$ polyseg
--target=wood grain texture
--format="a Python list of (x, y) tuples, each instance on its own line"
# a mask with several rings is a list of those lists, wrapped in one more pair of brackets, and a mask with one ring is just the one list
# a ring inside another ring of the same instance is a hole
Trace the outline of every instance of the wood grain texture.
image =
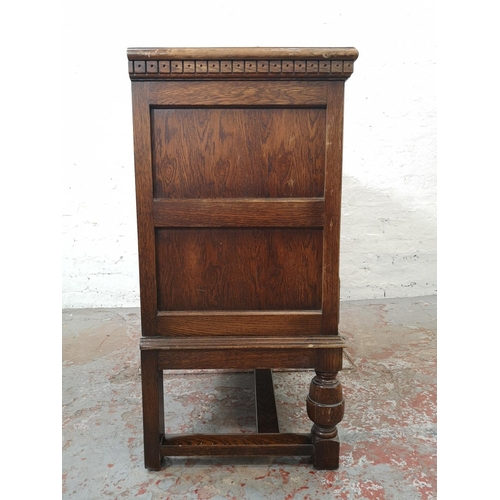
[(314, 335), (320, 333), (322, 325), (322, 311), (288, 311), (227, 311), (181, 312), (175, 311), (171, 312), (159, 311), (157, 318), (157, 335), (182, 337), (205, 336), (215, 336), (219, 335), (230, 336), (236, 333), (244, 337), (255, 335), (263, 336), (274, 335)]
[[(276, 80), (288, 81), (293, 79), (298, 68), (298, 76), (312, 80), (347, 80), (353, 72), (353, 61), (326, 61), (322, 60), (310, 61), (280, 60), (258, 60), (254, 61), (236, 60), (205, 61), (179, 60), (134, 61), (133, 65), (129, 70), (129, 75), (132, 81), (177, 80), (222, 80), (231, 81), (244, 79), (249, 80), (259, 80), (270, 77)], [(143, 68), (148, 68), (145, 72)]]
[(241, 336), (228, 338), (222, 337), (204, 337), (143, 339), (141, 343), (141, 350), (156, 350), (158, 354), (158, 364), (161, 369), (189, 369), (195, 366), (200, 369), (213, 369), (223, 367), (229, 369), (260, 369), (283, 368), (312, 368), (316, 366), (317, 357), (321, 351), (325, 349), (338, 351), (341, 355), (345, 342), (340, 336), (290, 337), (250, 337), (246, 338)]
[[(316, 363), (316, 371), (322, 373), (336, 373), (342, 370), (343, 366), (343, 352), (340, 350), (327, 348), (318, 351), (318, 355)], [(342, 336), (338, 335), (337, 338)]]
[(250, 348), (244, 350), (238, 349), (210, 349), (198, 351), (192, 350), (183, 351), (181, 356), (175, 350), (162, 350), (158, 352), (158, 364), (163, 369), (199, 369), (217, 369), (221, 368), (242, 370), (253, 369), (285, 368), (289, 369), (306, 368), (314, 368), (316, 350), (306, 348), (300, 349), (254, 349)]
[[(344, 402), (336, 374), (341, 368), (345, 341), (338, 333), (339, 307), (339, 263), (344, 81), (351, 76), (358, 53), (354, 48), (169, 48), (128, 50), (129, 75), (133, 83), (134, 136), (142, 321), (141, 357), (145, 455), (145, 467), (158, 470), (161, 456), (224, 455), (311, 455), (316, 469), (336, 469), (340, 463), (337, 425), (343, 417)], [(162, 369), (256, 369), (257, 427), (261, 434), (164, 436)], [(272, 368), (297, 369), (314, 367), (316, 374), (309, 391), (306, 408), (313, 423), (311, 435), (280, 435), (278, 428), (270, 373)]]
[(158, 367), (158, 351), (141, 351), (141, 370), (142, 392), (143, 419), (145, 459), (145, 468), (152, 470), (159, 470), (161, 464), (160, 445), (160, 441), (164, 433), (164, 407), (163, 384), (163, 373)]
[(313, 464), (318, 469), (327, 470), (333, 470), (339, 468), (339, 445), (337, 424), (343, 419), (344, 413), (344, 403), (341, 384), (336, 378), (337, 372), (320, 372), (316, 367), (316, 375), (311, 382), (309, 392), (307, 399), (307, 412), (309, 417), (313, 422), (311, 433), (314, 445)]
[(324, 222), (324, 200), (320, 198), (277, 199), (155, 199), (153, 203), (153, 217), (155, 227), (314, 227), (322, 227)]
[(340, 221), (342, 174), (343, 117), (344, 82), (329, 82), (327, 89), (328, 103), (326, 112), (327, 116), (325, 165), (325, 219), (323, 245), (323, 295), (322, 300), (323, 322), (323, 334), (332, 335), (338, 334), (340, 294), (339, 285), (340, 225)]
[(318, 470), (338, 470), (340, 463), (340, 441), (339, 441), (338, 432), (336, 436), (326, 439), (322, 439), (313, 434), (314, 449), (312, 457), (314, 468)]
[(158, 302), (158, 311), (223, 310), (317, 310), (321, 308), (322, 246), (322, 229), (203, 229), (158, 229), (156, 239)]
[(166, 456), (216, 456), (221, 455), (244, 456), (310, 456), (313, 452), (310, 434), (274, 433), (265, 434), (218, 434), (214, 435), (202, 434), (164, 436), (161, 445), (161, 455)]
[(128, 61), (135, 63), (128, 69), (131, 80), (220, 79), (293, 79), (296, 75), (302, 78), (345, 79), (350, 77), (353, 70), (353, 64), (359, 54), (355, 48), (298, 48), (285, 50), (280, 48), (250, 48), (228, 49), (220, 48), (188, 49), (158, 48), (154, 49), (128, 49)]
[(166, 82), (150, 82), (150, 102), (152, 106), (319, 106), (326, 106), (326, 82), (319, 82), (313, 81), (308, 84), (298, 81), (269, 82), (237, 81), (225, 82), (185, 81), (179, 82), (170, 81)]
[(338, 350), (340, 358), (342, 355), (341, 349), (346, 347), (345, 339), (341, 335), (335, 336), (313, 335), (305, 337), (287, 336), (277, 336), (279, 335), (261, 337), (255, 336), (242, 337), (236, 333), (232, 336), (203, 336), (184, 338), (186, 337), (143, 337), (140, 342), (141, 350), (168, 350), (181, 351), (219, 349), (244, 350), (251, 348), (256, 349), (309, 349), (316, 350), (317, 354), (327, 350)]
[(225, 59), (229, 60), (254, 59), (318, 59), (329, 60), (333, 59), (350, 60), (356, 60), (359, 54), (357, 50), (353, 47), (297, 47), (293, 48), (273, 47), (211, 47), (189, 48), (169, 48), (158, 47), (154, 48), (128, 48), (127, 55), (129, 60), (138, 60), (149, 59), (168, 60), (173, 59), (184, 60)]
[(201, 109), (154, 109), (152, 113), (153, 141), (153, 174), (155, 198), (280, 198), (322, 197), (324, 192), (325, 111), (321, 109), (277, 109), (259, 108)]
[(152, 191), (153, 181), (152, 177), (151, 138), (151, 129), (148, 99), (148, 83), (133, 82), (132, 88), (135, 170), (138, 241), (139, 264), (141, 317), (142, 335), (155, 335), (155, 317), (157, 309), (156, 300), (156, 282), (154, 229), (152, 213)]

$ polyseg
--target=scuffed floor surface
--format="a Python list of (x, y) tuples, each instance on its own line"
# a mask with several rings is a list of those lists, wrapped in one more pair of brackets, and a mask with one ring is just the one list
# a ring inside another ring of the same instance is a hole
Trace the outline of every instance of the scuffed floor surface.
[[(315, 471), (305, 458), (223, 458), (169, 459), (161, 472), (149, 472), (143, 468), (139, 348), (139, 309), (105, 309), (67, 310), (63, 312), (63, 499), (237, 499), (304, 499), (391, 499), (404, 500), (436, 498), (436, 296), (429, 297), (341, 302), (341, 332), (348, 340), (348, 351), (357, 366), (355, 371), (344, 370), (339, 376), (344, 388), (346, 411), (339, 428), (341, 443), (341, 465), (339, 471)], [(167, 432), (254, 432), (254, 408), (253, 379), (251, 373), (211, 372), (165, 375), (165, 411)], [(305, 411), (305, 400), (313, 371), (277, 372), (274, 376), (281, 432), (308, 432), (311, 426)]]

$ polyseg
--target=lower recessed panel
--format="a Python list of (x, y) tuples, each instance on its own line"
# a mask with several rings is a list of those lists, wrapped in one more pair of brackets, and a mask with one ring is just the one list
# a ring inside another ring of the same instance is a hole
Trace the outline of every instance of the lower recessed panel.
[(178, 229), (156, 229), (156, 240), (158, 311), (228, 311), (321, 310), (322, 238), (322, 229), (300, 228), (290, 229), (286, 228), (258, 229), (253, 228), (203, 229), (182, 228)]

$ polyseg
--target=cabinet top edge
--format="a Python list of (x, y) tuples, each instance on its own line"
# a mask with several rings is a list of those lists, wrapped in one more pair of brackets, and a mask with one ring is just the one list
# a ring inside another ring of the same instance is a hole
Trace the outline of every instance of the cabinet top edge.
[(353, 47), (303, 47), (289, 48), (267, 47), (235, 47), (231, 48), (227, 47), (205, 47), (203, 48), (127, 48), (127, 54), (128, 60), (132, 61), (137, 60), (146, 60), (150, 59), (159, 60), (178, 60), (201, 59), (212, 60), (224, 59), (228, 60), (237, 59), (256, 59), (260, 58), (275, 59), (305, 59), (336, 60), (338, 59), (355, 61), (360, 53)]

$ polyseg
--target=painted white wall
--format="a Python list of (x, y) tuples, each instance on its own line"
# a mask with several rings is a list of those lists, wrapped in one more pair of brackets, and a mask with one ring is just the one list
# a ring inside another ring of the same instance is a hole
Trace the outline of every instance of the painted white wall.
[(173, 2), (169, 1), (115, 2), (90, 0), (65, 4), (64, 67), (63, 96), (64, 100), (63, 307), (114, 307), (139, 305), (139, 298), (130, 86), (127, 69), (126, 47), (164, 46), (354, 46), (361, 52), (353, 75), (346, 83), (344, 174), (341, 269), (341, 298), (358, 299), (436, 294), (436, 65), (434, 1), (409, 2), (409, 0), (276, 2), (258, 0), (248, 3), (223, 0), (215, 2)]

